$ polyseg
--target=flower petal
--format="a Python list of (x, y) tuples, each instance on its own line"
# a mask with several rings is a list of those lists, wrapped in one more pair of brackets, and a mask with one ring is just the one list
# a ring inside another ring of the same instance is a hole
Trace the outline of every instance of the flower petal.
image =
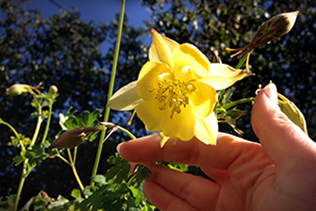
[(179, 113), (181, 114), (174, 114), (172, 119), (170, 118), (171, 110), (168, 106), (166, 109), (162, 110), (159, 109), (159, 102), (156, 100), (151, 100), (149, 101), (143, 101), (137, 106), (136, 111), (139, 118), (143, 121), (145, 125), (147, 130), (152, 131), (161, 131), (165, 136), (170, 137), (175, 137), (179, 138), (184, 141), (190, 140), (194, 135), (194, 128), (196, 119), (192, 111), (192, 107), (188, 106)]
[(137, 91), (140, 97), (145, 100), (148, 100), (155, 97), (156, 96), (154, 91), (158, 88), (158, 83), (164, 78), (169, 78), (173, 79), (173, 74), (171, 73), (171, 69), (164, 63), (149, 61), (142, 68), (139, 74), (138, 78), (137, 87)]
[(188, 96), (192, 104), (194, 114), (199, 118), (204, 118), (210, 115), (213, 110), (215, 105), (217, 101), (217, 93), (215, 89), (207, 84), (197, 81), (198, 82), (193, 82), (186, 86), (193, 86), (193, 91), (188, 91)]
[(201, 119), (197, 119), (195, 127), (195, 134), (196, 138), (206, 144), (216, 145), (217, 138), (218, 134), (218, 127), (217, 118), (214, 112), (212, 112), (208, 117)]
[(192, 68), (195, 72), (199, 76), (203, 77), (209, 73), (210, 69), (210, 64), (211, 64), (205, 55), (198, 49), (194, 46), (186, 43), (181, 45), (177, 48), (175, 50), (172, 56), (172, 61), (174, 65), (174, 69), (176, 77), (180, 79), (181, 79), (181, 72), (184, 67), (188, 66)]
[(163, 147), (165, 143), (169, 140), (169, 137), (165, 136), (162, 132), (158, 132), (158, 134), (160, 138), (161, 141), (160, 142), (161, 149)]
[(152, 43), (149, 49), (149, 60), (152, 61), (158, 61), (164, 63), (166, 63), (169, 67), (173, 67), (171, 56), (173, 52), (175, 49), (179, 44), (169, 38), (163, 37), (156, 31), (157, 30), (151, 29), (152, 39)]
[(116, 92), (115, 93), (110, 99), (107, 105), (106, 106), (113, 109), (118, 110), (133, 110), (142, 100), (138, 94), (137, 91), (136, 87), (137, 81), (134, 81), (124, 86)]
[(219, 90), (224, 89), (232, 85), (236, 82), (240, 80), (249, 75), (246, 71), (239, 69), (235, 69), (229, 66), (229, 65), (217, 63), (212, 63), (210, 66), (211, 69), (208, 75), (200, 80), (201, 81), (208, 84), (214, 88), (215, 90)]

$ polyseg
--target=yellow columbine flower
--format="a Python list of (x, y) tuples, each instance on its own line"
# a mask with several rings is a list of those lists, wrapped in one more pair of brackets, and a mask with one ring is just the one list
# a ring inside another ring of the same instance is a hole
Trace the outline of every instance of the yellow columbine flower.
[(215, 145), (218, 131), (217, 118), (213, 111), (215, 105), (217, 101), (217, 90), (226, 88), (247, 75), (245, 71), (241, 70), (237, 70), (225, 64), (215, 63), (211, 64), (205, 55), (200, 52), (195, 46), (186, 43), (181, 45), (170, 39), (162, 36), (152, 28), (152, 43), (149, 50), (149, 61), (142, 68), (139, 74), (137, 82), (133, 82), (124, 87), (114, 94), (107, 106), (114, 109), (123, 110), (128, 110), (136, 107), (136, 112), (138, 116), (144, 123), (148, 131), (157, 131), (162, 140), (161, 145), (165, 143), (168, 137), (173, 137), (178, 138), (184, 141), (188, 141), (195, 136), (202, 142)]

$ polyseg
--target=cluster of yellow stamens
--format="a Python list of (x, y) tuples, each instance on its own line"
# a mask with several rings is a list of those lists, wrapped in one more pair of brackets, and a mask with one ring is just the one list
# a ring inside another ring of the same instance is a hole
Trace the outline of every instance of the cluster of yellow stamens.
[(181, 105), (184, 109), (189, 103), (189, 99), (187, 95), (187, 86), (185, 82), (177, 80), (175, 81), (168, 81), (164, 78), (162, 81), (158, 83), (158, 88), (157, 93), (155, 99), (157, 99), (161, 104), (159, 108), (160, 110), (164, 110), (168, 107), (171, 108), (171, 113), (170, 117), (172, 120), (174, 113), (180, 113), (181, 111)]

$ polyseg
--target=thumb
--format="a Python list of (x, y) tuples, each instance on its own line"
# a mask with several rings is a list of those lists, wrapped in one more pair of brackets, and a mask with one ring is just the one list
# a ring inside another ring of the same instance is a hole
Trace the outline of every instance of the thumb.
[(275, 165), (284, 164), (290, 157), (298, 160), (313, 158), (314, 159), (316, 151), (316, 145), (300, 128), (290, 121), (286, 115), (279, 109), (278, 105), (277, 90), (275, 84), (270, 84), (260, 91), (255, 100), (252, 111), (251, 119), (252, 127), (266, 153)]

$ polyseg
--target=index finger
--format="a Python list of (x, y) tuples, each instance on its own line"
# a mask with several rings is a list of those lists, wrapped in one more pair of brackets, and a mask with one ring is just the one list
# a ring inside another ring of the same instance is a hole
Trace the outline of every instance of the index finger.
[(164, 147), (160, 148), (160, 138), (156, 135), (141, 138), (122, 143), (118, 147), (118, 151), (124, 159), (134, 162), (142, 162), (146, 163), (160, 161), (175, 162), (199, 166), (208, 166), (220, 169), (227, 169), (235, 161), (242, 156), (242, 157), (249, 156), (250, 161), (254, 154), (252, 153), (259, 153), (259, 151), (263, 152), (261, 145), (224, 133), (219, 133), (216, 147), (212, 145), (207, 145), (194, 138), (189, 141), (184, 141), (172, 139), (168, 140)]

